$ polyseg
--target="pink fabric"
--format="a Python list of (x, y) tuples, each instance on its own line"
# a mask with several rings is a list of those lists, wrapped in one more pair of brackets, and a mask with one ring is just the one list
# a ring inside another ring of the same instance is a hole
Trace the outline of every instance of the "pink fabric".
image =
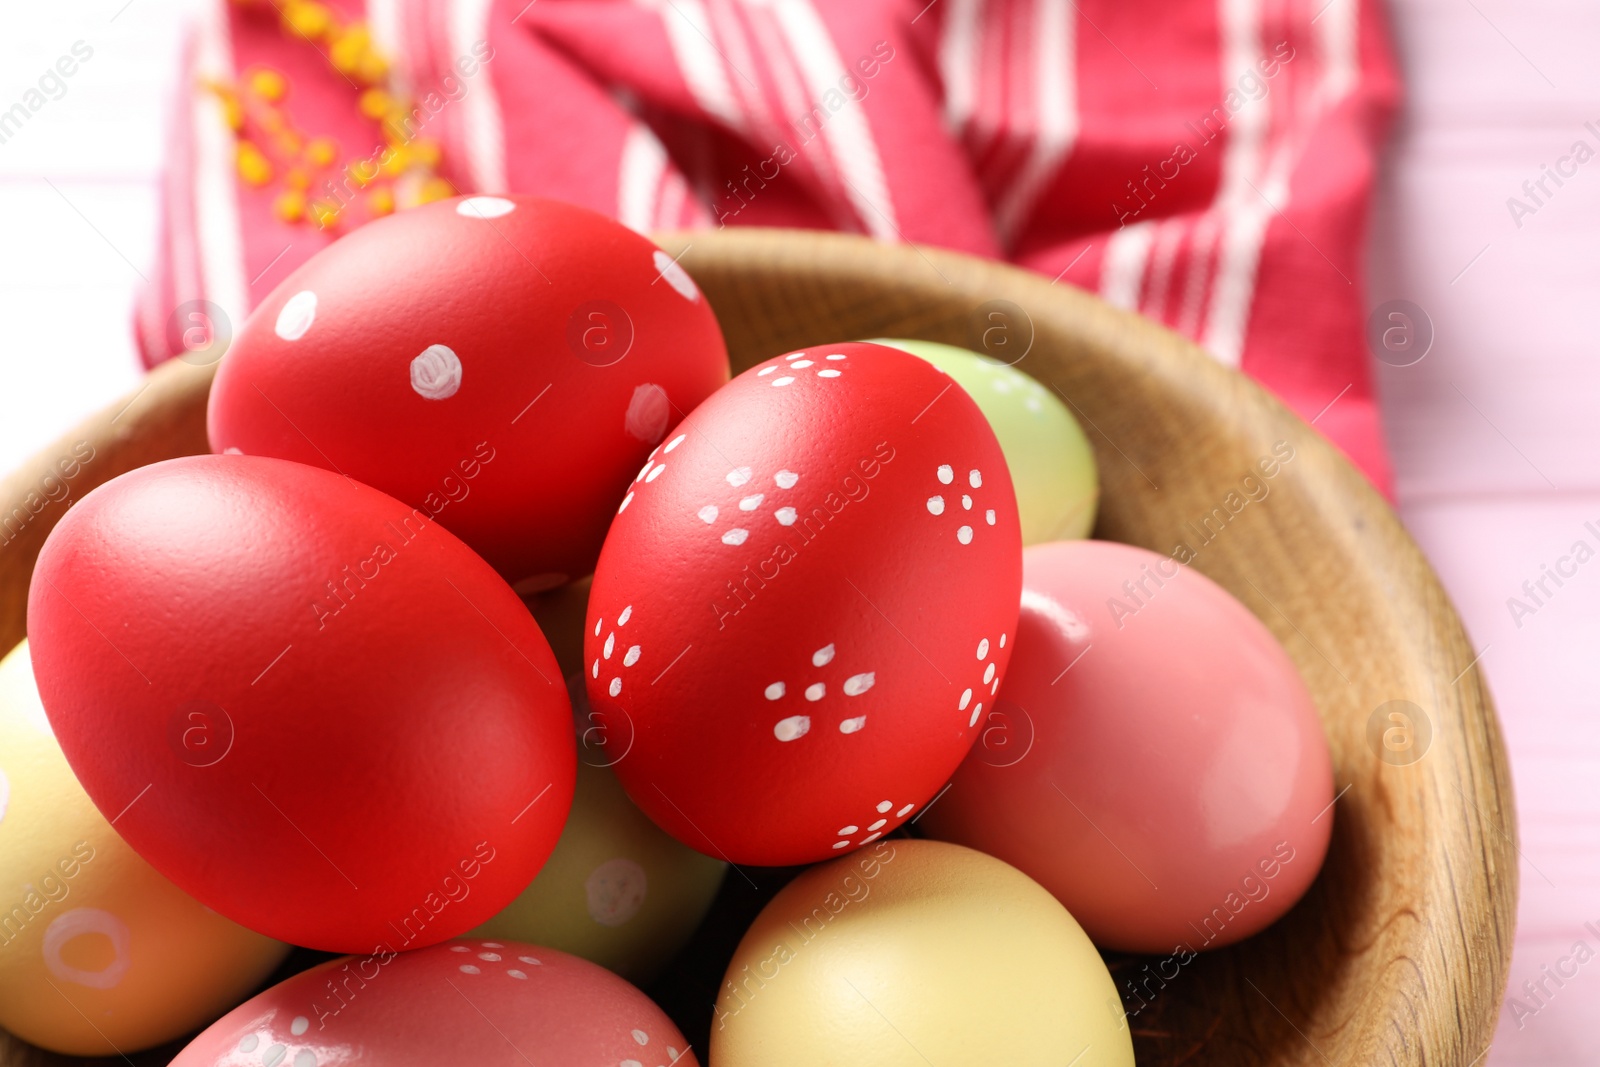
[[(558, 197), (615, 216), (637, 229), (747, 225), (832, 228), (1007, 259), (1135, 309), (1199, 341), (1220, 360), (1256, 377), (1336, 442), (1386, 493), (1391, 485), (1363, 336), (1361, 303), (1364, 233), (1376, 151), (1399, 91), (1387, 34), (1376, 0), (538, 0), (369, 0), (366, 15), (421, 99), (437, 92), (424, 132), (445, 144), (445, 174), (462, 192), (516, 191)], [(235, 187), (236, 210), (180, 227), (188, 207), (169, 202), (168, 257), (205, 263), (198, 275), (166, 268), (148, 296), (147, 324), (184, 300), (225, 292), (240, 316), (331, 237), (271, 216), (271, 193)], [(303, 128), (337, 136), (349, 157), (366, 156), (352, 87), (279, 29), (271, 10), (215, 1), (228, 25), (217, 36), (239, 70), (258, 63), (291, 73), (295, 117)], [(151, 363), (173, 354), (148, 327), (141, 333)], [(170, 182), (174, 198), (197, 182)], [(190, 231), (200, 247), (178, 249)]]

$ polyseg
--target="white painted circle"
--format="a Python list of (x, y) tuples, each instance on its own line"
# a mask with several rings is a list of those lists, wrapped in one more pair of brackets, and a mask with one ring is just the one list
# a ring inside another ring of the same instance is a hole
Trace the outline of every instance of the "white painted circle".
[(413, 391), (426, 400), (442, 400), (453, 396), (460, 388), (463, 373), (461, 362), (453, 350), (442, 344), (431, 345), (410, 362), (410, 380)]
[[(47, 970), (58, 979), (89, 988), (104, 990), (115, 988), (131, 967), (131, 934), (124, 921), (106, 910), (85, 907), (68, 910), (51, 921), (44, 934), (42, 953)], [(101, 935), (109, 940), (113, 949), (113, 959), (98, 971), (89, 971), (72, 966), (63, 959), (62, 953), (69, 942), (84, 935)]]
[(660, 276), (684, 298), (693, 302), (699, 300), (699, 292), (693, 280), (683, 268), (665, 252), (658, 249), (653, 254), (653, 263)]
[(779, 721), (774, 728), (774, 734), (777, 739), (784, 742), (793, 741), (805, 735), (810, 730), (810, 718), (806, 716), (792, 716)]

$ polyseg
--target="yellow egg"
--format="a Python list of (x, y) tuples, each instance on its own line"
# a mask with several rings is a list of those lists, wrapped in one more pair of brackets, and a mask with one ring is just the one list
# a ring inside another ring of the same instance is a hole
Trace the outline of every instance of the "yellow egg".
[(138, 857), (94, 806), (68, 766), (40, 704), (25, 640), (0, 662), (0, 1026), (26, 1041), (55, 1051), (83, 1055), (109, 1055), (157, 1046), (206, 1024), (245, 998), (284, 959), (289, 947), (242, 928), (193, 900)]
[(1047, 891), (1015, 868), (982, 853), (940, 841), (890, 839), (802, 873), (770, 902), (744, 936), (727, 971), (712, 1026), (711, 1061), (719, 1067), (820, 1067), (871, 1064), (875, 1067), (923, 1067), (934, 1064), (1003, 1064), (1014, 1067), (1133, 1067), (1132, 1045), (1113, 980), (1087, 936)]
[(1010, 469), (1017, 498), (1024, 545), (1088, 537), (1095, 521), (1099, 491), (1093, 449), (1066, 402), (1052, 389), (1014, 367), (956, 346), (919, 340), (875, 339), (875, 343), (896, 347), (921, 357), (951, 376), (971, 396), (992, 426)]
[(580, 764), (572, 810), (555, 851), (532, 883), (501, 913), (466, 936), (522, 941), (558, 949), (598, 963), (638, 984), (647, 983), (685, 945), (713, 902), (727, 866), (685, 847), (656, 827), (629, 799), (610, 769)]

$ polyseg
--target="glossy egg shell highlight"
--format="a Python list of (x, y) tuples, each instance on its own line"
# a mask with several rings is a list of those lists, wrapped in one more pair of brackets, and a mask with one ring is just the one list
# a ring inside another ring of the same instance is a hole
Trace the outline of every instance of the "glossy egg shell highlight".
[(1021, 868), (1054, 893), (1101, 947), (1164, 954), (1228, 945), (1270, 924), (1301, 898), (1321, 867), (1336, 814), (1330, 751), (1317, 710), (1293, 663), (1266, 627), (1228, 592), (1194, 568), (1141, 548), (1098, 540), (1033, 546), (1025, 551), (1025, 583), (1015, 652), (996, 715), (922, 828), (937, 837), (977, 847)]
[(508, 941), (465, 939), (399, 955), (385, 952), (333, 960), (292, 977), (249, 1000), (202, 1033), (172, 1061), (174, 1067), (326, 1067), (358, 1063), (398, 1067), (434, 1067), (441, 1064), (470, 1064), (476, 1067), (526, 1067), (530, 1065), (619, 1065), (623, 1067), (697, 1067), (698, 1061), (673, 1023), (643, 993), (600, 966), (551, 949)]
[(674, 424), (729, 377), (725, 347), (711, 308), (683, 268), (645, 238), (601, 215), (559, 202), (524, 196), (478, 196), (433, 203), (371, 222), (319, 252), (283, 281), (243, 324), (221, 362), (209, 401), (208, 424), (212, 448), (295, 460), (348, 474), (426, 511), (475, 549), (522, 591), (551, 587), (591, 571), (612, 513), (634, 469)]
[(441, 526), (391, 497), (330, 472), (281, 460), (236, 455), (169, 460), (125, 474), (93, 491), (64, 516), (42, 549), (30, 591), (28, 626), (39, 691), (67, 758), (98, 808), (145, 860), (198, 899), (247, 927), (291, 943), (336, 951), (434, 943), (489, 918), (526, 885), (555, 845), (572, 795), (575, 757), (568, 699), (548, 644), (520, 601), (488, 566)]
[(1005, 670), (1020, 588), (1020, 541), (1015, 500), (999, 446), (978, 408), (950, 378), (917, 357), (880, 345), (851, 343), (820, 346), (767, 361), (740, 376), (696, 410), (640, 471), (612, 527), (593, 583), (584, 642), (590, 704), (632, 742), (614, 769), (636, 803), (680, 841), (730, 862), (779, 865), (813, 861), (874, 841), (906, 820), (943, 785), (970, 745)]

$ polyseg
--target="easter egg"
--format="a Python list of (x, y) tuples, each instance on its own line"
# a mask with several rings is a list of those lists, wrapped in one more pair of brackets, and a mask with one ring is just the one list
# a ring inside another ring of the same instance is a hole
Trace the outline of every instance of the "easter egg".
[(591, 571), (611, 516), (638, 464), (684, 415), (729, 378), (721, 332), (707, 301), (681, 266), (647, 239), (603, 216), (572, 205), (527, 196), (474, 196), (429, 204), (369, 223), (322, 250), (285, 279), (244, 322), (221, 363), (209, 398), (208, 425), (212, 449), (290, 459), (347, 474), (419, 508), (460, 537), (524, 592), (555, 586)]
[(613, 767), (634, 802), (680, 842), (733, 863), (784, 865), (814, 861), (875, 841), (906, 820), (943, 785), (966, 752), (1006, 669), (1020, 588), (1020, 544), (1015, 499), (999, 446), (977, 406), (941, 370), (895, 348), (848, 342), (771, 359), (745, 372), (695, 410), (646, 463), (620, 505), (594, 576), (585, 635), (586, 680), (592, 708), (632, 741)]
[(1051, 891), (1103, 947), (1151, 953), (1194, 952), (1235, 942), (1274, 922), (1306, 892), (1325, 856), (1334, 817), (1331, 755), (1316, 707), (1289, 657), (1262, 623), (1219, 585), (1173, 558), (1122, 544), (1087, 540), (1027, 548), (1022, 608), (1010, 671), (986, 734), (920, 827), (937, 837), (979, 848), (1021, 868)]
[(1015, 489), (1024, 545), (1087, 537), (1093, 527), (1098, 505), (1099, 485), (1093, 450), (1072, 411), (1056, 392), (1015, 367), (956, 346), (922, 340), (884, 339), (875, 342), (896, 347), (924, 358), (951, 376), (972, 397), (989, 421), (1002, 447)]
[(53, 735), (35, 686), (25, 641), (0, 661), (0, 1027), (38, 1046), (66, 1054), (108, 1056), (163, 1044), (211, 1021), (254, 989), (283, 959), (289, 947), (236, 925), (179, 890), (124, 843), (77, 782)]
[(976, 851), (933, 840), (886, 840), (800, 874), (765, 907), (741, 941), (724, 977), (711, 1029), (711, 1061), (719, 1067), (822, 1067), (871, 1064), (881, 1067), (923, 1067), (933, 1064), (995, 1064), (1133, 1067), (1132, 1047), (1116, 988), (1097, 951), (1070, 914), (1044, 889), (1010, 865)]
[(471, 1064), (475, 1067), (528, 1067), (532, 1065), (619, 1065), (623, 1067), (696, 1067), (698, 1061), (668, 1017), (638, 989), (599, 966), (555, 950), (522, 943), (472, 939), (401, 953), (384, 952), (336, 959), (300, 973), (245, 1002), (204, 1031), (172, 1061), (173, 1067), (318, 1067), (360, 1063), (399, 1067)]
[(42, 549), (29, 591), (28, 626), (39, 691), (67, 759), (100, 811), (151, 865), (208, 906), (254, 930), (294, 944), (334, 951), (416, 947), (451, 937), (493, 916), (524, 888), (555, 846), (572, 796), (575, 760), (570, 703), (549, 646), (518, 597), (486, 563), (421, 511), (337, 474), (279, 459), (200, 455), (142, 467), (96, 489), (62, 517)]

